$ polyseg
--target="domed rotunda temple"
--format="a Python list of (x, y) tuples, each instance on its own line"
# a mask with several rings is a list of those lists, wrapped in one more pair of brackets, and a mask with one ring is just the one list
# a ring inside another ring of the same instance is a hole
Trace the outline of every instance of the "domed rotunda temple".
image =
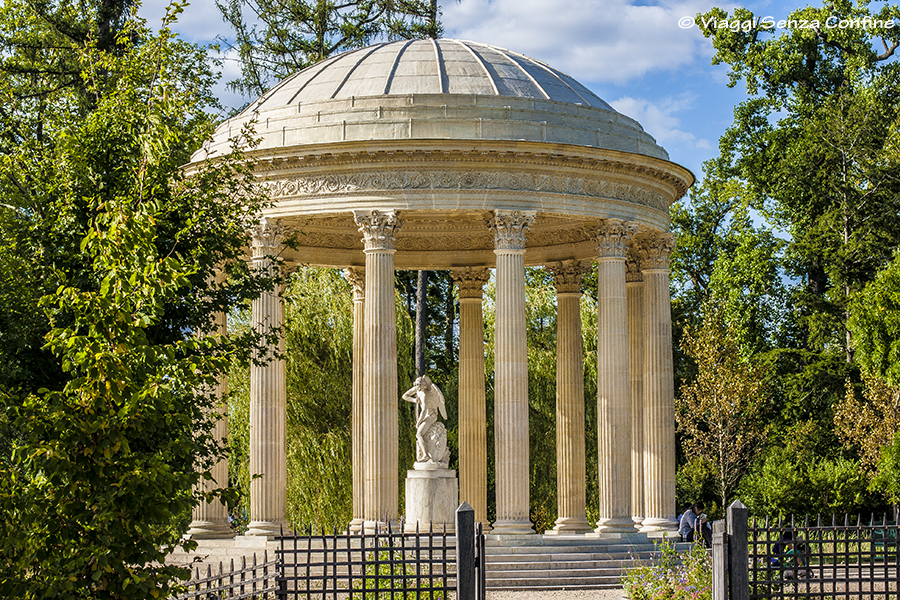
[[(559, 517), (552, 533), (564, 535), (649, 532), (676, 529), (674, 395), (668, 264), (673, 245), (668, 208), (694, 183), (690, 171), (674, 163), (637, 122), (621, 114), (571, 77), (537, 60), (499, 48), (472, 42), (442, 39), (383, 43), (337, 55), (288, 77), (218, 129), (212, 141), (193, 156), (194, 163), (229, 153), (230, 141), (252, 119), (261, 142), (251, 153), (259, 182), (273, 199), (252, 239), (251, 260), (259, 268), (270, 268), (274, 255), (289, 264), (343, 268), (354, 289), (354, 346), (352, 403), (353, 525), (398, 520), (398, 390), (394, 269), (450, 270), (459, 292), (459, 498), (474, 507), (477, 520), (487, 525), (487, 443), (482, 288), (495, 268), (496, 290), (494, 425), (496, 516), (491, 533), (510, 536), (535, 533), (529, 517), (529, 441), (525, 266), (543, 266), (554, 276), (558, 293), (557, 434)], [(251, 368), (250, 447), (251, 493), (250, 535), (273, 536), (286, 519), (285, 364), (275, 359)], [(598, 473), (586, 474), (580, 300), (582, 275), (598, 268)], [(196, 509), (191, 534), (197, 538), (229, 535), (224, 506), (209, 504)], [(259, 328), (282, 324), (283, 306), (276, 292), (253, 302), (252, 321)], [(585, 477), (599, 477), (599, 522), (586, 522)], [(289, 249), (281, 242), (296, 231), (297, 246)]]

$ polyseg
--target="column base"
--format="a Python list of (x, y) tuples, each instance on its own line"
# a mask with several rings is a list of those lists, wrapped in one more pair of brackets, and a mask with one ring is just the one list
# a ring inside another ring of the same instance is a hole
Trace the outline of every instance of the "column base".
[(348, 526), (348, 531), (352, 534), (360, 534), (364, 521), (365, 520), (361, 518), (357, 517), (352, 519)]
[(283, 533), (288, 534), (292, 532), (292, 529), (287, 521), (251, 521), (248, 526), (245, 536), (252, 536), (269, 537), (273, 538)]
[(639, 531), (640, 531), (644, 517), (638, 516), (632, 516), (632, 520), (634, 523), (634, 528)]
[(371, 535), (376, 533), (388, 533), (388, 531), (396, 533), (401, 531), (401, 525), (399, 520), (384, 521), (382, 520), (365, 520), (362, 525), (361, 533), (368, 535)]
[(545, 532), (544, 535), (578, 535), (587, 533), (592, 531), (591, 526), (584, 517), (566, 517), (557, 519), (553, 529)]
[(233, 538), (235, 533), (231, 528), (226, 520), (218, 520), (214, 521), (204, 520), (196, 520), (191, 522), (190, 527), (185, 535), (195, 540), (202, 539), (222, 539)]
[(657, 531), (670, 532), (678, 532), (678, 521), (670, 519), (662, 518), (647, 517), (642, 522), (640, 532), (653, 532)]
[(494, 522), (492, 531), (492, 535), (531, 535), (536, 534), (532, 523), (528, 520), (499, 520)]
[(594, 532), (598, 534), (609, 533), (634, 533), (635, 531), (634, 523), (630, 517), (614, 517), (612, 518), (603, 518), (599, 519), (594, 530)]

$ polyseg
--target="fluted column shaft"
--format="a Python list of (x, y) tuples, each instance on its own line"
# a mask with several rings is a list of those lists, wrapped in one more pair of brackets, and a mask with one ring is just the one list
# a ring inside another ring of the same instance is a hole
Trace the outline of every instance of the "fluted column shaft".
[(581, 295), (581, 280), (588, 268), (573, 261), (559, 264), (549, 269), (554, 277), (557, 293), (557, 362), (556, 385), (556, 441), (557, 463), (558, 516), (551, 534), (576, 534), (589, 532), (591, 528), (586, 518), (585, 436), (582, 330), (580, 303)]
[[(232, 537), (234, 533), (229, 526), (227, 506), (217, 499), (209, 503), (201, 501), (193, 510), (191, 524), (187, 534), (194, 539), (211, 539)], [(217, 401), (216, 409), (218, 417), (212, 432), (213, 438), (222, 445), (227, 444), (228, 428), (226, 407), (222, 400), (228, 389), (227, 374), (222, 374), (212, 391)], [(198, 491), (205, 493), (228, 485), (228, 460), (223, 458), (210, 468), (211, 481), (201, 477), (197, 485)], [(226, 335), (226, 318), (224, 313), (220, 312), (214, 314), (215, 334)]]
[(625, 532), (634, 531), (631, 515), (631, 396), (629, 368), (627, 298), (625, 277), (626, 248), (636, 230), (636, 225), (616, 219), (607, 219), (598, 232), (598, 447), (599, 485), (599, 517), (596, 533)]
[(632, 518), (638, 528), (643, 518), (644, 512), (643, 437), (643, 334), (643, 284), (640, 272), (640, 265), (632, 252), (626, 263), (626, 287), (628, 311), (629, 351), (629, 369), (631, 381), (632, 438), (631, 465), (632, 471), (631, 486), (631, 496)]
[(352, 517), (350, 528), (352, 532), (359, 532), (364, 521), (364, 440), (363, 395), (364, 314), (365, 286), (365, 270), (357, 268), (350, 268), (343, 271), (351, 284), (353, 292), (353, 345), (352, 368), (351, 417), (352, 505)]
[(398, 400), (396, 318), (394, 275), (394, 236), (401, 226), (394, 212), (360, 211), (353, 214), (364, 239), (366, 263), (365, 272), (363, 396), (364, 497), (363, 506), (365, 524), (367, 528), (377, 523), (396, 522), (398, 518)]
[[(247, 535), (277, 535), (282, 526), (286, 525), (286, 381), (283, 327), (284, 311), (280, 285), (275, 290), (263, 293), (251, 303), (251, 326), (261, 337), (277, 333), (276, 345), (256, 354), (250, 368), (250, 425), (249, 438), (250, 466), (250, 520)], [(265, 218), (252, 233), (252, 266), (259, 272), (274, 276), (278, 267), (274, 259), (280, 251), (283, 234), (281, 227)]]
[(495, 211), (495, 217), (488, 223), (495, 236), (496, 273), (495, 374), (495, 437), (496, 503), (497, 517), (493, 532), (497, 534), (529, 534), (534, 532), (530, 517), (530, 503), (528, 384), (524, 271), (525, 231), (535, 218), (533, 213)]
[(674, 372), (672, 350), (671, 314), (669, 287), (669, 255), (674, 246), (674, 237), (670, 234), (658, 234), (640, 244), (642, 252), (644, 350), (643, 355), (643, 393), (645, 469), (645, 513), (641, 531), (677, 530), (677, 523), (672, 517), (678, 509), (675, 505), (675, 428), (674, 405)]
[(468, 268), (452, 270), (452, 277), (458, 288), (460, 300), (459, 341), (459, 464), (460, 500), (468, 502), (475, 512), (475, 522), (481, 522), (486, 531), (491, 529), (487, 517), (487, 442), (483, 321), (482, 304), (483, 285), (489, 279), (488, 269), (474, 269)]

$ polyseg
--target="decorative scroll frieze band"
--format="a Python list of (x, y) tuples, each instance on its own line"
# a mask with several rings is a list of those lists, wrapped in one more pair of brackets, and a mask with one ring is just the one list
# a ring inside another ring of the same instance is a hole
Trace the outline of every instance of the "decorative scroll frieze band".
[(494, 235), (495, 250), (524, 250), (526, 238), (525, 233), (534, 221), (537, 215), (533, 212), (519, 211), (499, 211), (494, 211), (494, 217), (487, 221), (487, 226)]
[(522, 191), (615, 199), (644, 205), (663, 211), (669, 211), (669, 200), (661, 193), (635, 186), (599, 179), (540, 174), (501, 173), (488, 171), (469, 171), (465, 172), (418, 170), (389, 171), (382, 172), (341, 174), (291, 178), (264, 182), (272, 199), (303, 196), (316, 196), (388, 190), (477, 190)]
[(384, 211), (372, 210), (370, 211), (353, 211), (355, 221), (363, 237), (365, 250), (393, 250), (394, 236), (400, 230), (401, 222), (393, 211)]
[(612, 219), (604, 219), (602, 224), (599, 228), (596, 235), (598, 258), (618, 258), (625, 259), (627, 254), (627, 248), (638, 228), (639, 224), (634, 222), (611, 218)]
[(451, 269), (451, 277), (458, 287), (460, 298), (481, 298), (483, 294), (483, 286), (488, 280), (490, 275), (488, 269), (484, 268), (476, 268), (466, 267), (462, 268)]
[(670, 255), (675, 246), (675, 236), (671, 233), (657, 233), (639, 242), (639, 250), (641, 258), (641, 270), (668, 270), (670, 265)]
[(582, 277), (591, 270), (591, 265), (579, 261), (571, 260), (554, 263), (546, 267), (552, 276), (556, 287), (557, 293), (580, 293), (582, 288)]

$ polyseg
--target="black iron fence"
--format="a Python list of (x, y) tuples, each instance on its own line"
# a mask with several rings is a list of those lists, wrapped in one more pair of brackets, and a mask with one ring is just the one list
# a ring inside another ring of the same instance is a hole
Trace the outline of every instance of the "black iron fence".
[(198, 572), (188, 584), (191, 591), (178, 599), (220, 600), (244, 598), (285, 600), (301, 598), (305, 599), (412, 600), (429, 599), (485, 600), (485, 570), (484, 536), (479, 525), (474, 524), (474, 511), (464, 502), (457, 511), (455, 535), (442, 531), (402, 531), (388, 527), (355, 533), (284, 535), (278, 537), (279, 546), (274, 561), (264, 560), (262, 565), (244, 563), (241, 569), (224, 570), (221, 564), (217, 575), (208, 568), (205, 578)]
[(746, 509), (738, 501), (728, 509), (727, 533), (723, 522), (714, 523), (713, 561), (714, 565), (714, 599), (719, 600), (741, 600), (807, 598), (848, 598), (900, 600), (900, 527), (897, 514), (874, 517), (810, 518), (782, 520), (756, 519), (748, 521)]
[(178, 596), (178, 600), (190, 600), (194, 599), (209, 600), (240, 599), (263, 600), (272, 597), (283, 597), (279, 575), (281, 568), (280, 559), (269, 560), (268, 553), (264, 551), (262, 563), (258, 563), (254, 553), (249, 565), (245, 556), (241, 558), (240, 566), (236, 568), (233, 559), (230, 564), (230, 569), (226, 570), (220, 561), (218, 573), (214, 573), (208, 565), (204, 576), (198, 567), (194, 569), (194, 576), (187, 585), (188, 591)]

